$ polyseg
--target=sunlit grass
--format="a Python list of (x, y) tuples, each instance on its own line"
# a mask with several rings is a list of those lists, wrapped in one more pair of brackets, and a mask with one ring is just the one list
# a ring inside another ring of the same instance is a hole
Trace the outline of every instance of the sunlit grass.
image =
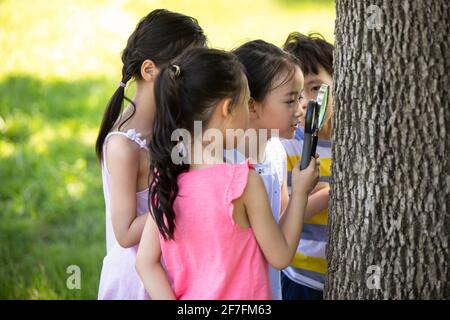
[(15, 151), (15, 149), (14, 144), (6, 142), (7, 141), (0, 141), (0, 157), (10, 157)]
[[(92, 148), (101, 114), (100, 100), (106, 99), (112, 89), (104, 79), (71, 81), (53, 80), (39, 80), (25, 76), (9, 76), (0, 82), (0, 113), (5, 116), (0, 141), (0, 178), (0, 298), (44, 299), (63, 298), (95, 298), (102, 259), (104, 252), (104, 212), (99, 167)], [(82, 271), (82, 290), (68, 290), (65, 286), (67, 265), (79, 265)]]
[[(281, 45), (290, 31), (321, 31), (329, 41), (333, 41), (334, 5), (332, 1), (314, 1), (276, 0), (258, 1), (242, 0), (238, 2), (225, 0), (208, 1), (80, 0), (0, 0), (0, 298), (39, 299), (94, 299), (97, 293), (100, 269), (105, 251), (104, 204), (99, 166), (94, 153), (94, 143), (104, 107), (120, 78), (120, 53), (129, 35), (140, 18), (155, 8), (166, 8), (196, 17), (208, 36), (210, 46), (231, 49), (248, 40), (259, 38)], [(78, 265), (82, 272), (81, 290), (69, 290), (66, 286), (66, 270), (68, 265)], [(128, 92), (131, 97), (133, 86)]]
[(119, 57), (127, 38), (140, 18), (155, 8), (165, 8), (194, 16), (205, 30), (211, 46), (227, 49), (232, 49), (245, 41), (260, 38), (281, 45), (290, 31), (321, 31), (331, 42), (333, 38), (334, 18), (334, 4), (329, 1), (313, 3), (309, 1), (302, 5), (302, 1), (269, 1), (242, 0), (237, 3), (233, 1), (187, 1), (160, 1), (126, 0), (117, 1), (55, 0), (41, 1), (23, 0), (9, 1), (0, 2), (0, 74), (23, 73), (44, 78), (55, 76), (72, 80), (81, 77), (102, 74), (118, 77), (120, 61)]

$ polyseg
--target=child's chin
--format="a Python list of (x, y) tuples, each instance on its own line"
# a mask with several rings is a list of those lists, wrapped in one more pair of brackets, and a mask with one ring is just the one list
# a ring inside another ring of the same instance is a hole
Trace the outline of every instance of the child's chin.
[(295, 130), (291, 130), (288, 132), (284, 133), (280, 133), (279, 138), (282, 139), (294, 139), (295, 135)]

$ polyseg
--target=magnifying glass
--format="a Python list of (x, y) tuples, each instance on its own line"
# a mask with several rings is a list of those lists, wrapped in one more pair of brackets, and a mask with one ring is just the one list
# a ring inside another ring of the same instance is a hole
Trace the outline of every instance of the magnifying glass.
[(309, 164), (311, 159), (311, 155), (315, 157), (319, 131), (323, 125), (327, 111), (328, 105), (329, 86), (323, 83), (320, 88), (316, 99), (311, 100), (308, 102), (306, 114), (305, 118), (304, 135), (303, 148), (302, 153), (302, 157), (300, 165), (301, 170), (305, 169)]

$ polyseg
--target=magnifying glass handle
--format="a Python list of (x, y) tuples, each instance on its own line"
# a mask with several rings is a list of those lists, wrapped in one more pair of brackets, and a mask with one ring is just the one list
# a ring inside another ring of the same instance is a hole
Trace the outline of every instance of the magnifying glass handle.
[(311, 156), (315, 157), (317, 145), (318, 140), (318, 136), (316, 135), (315, 134), (312, 138), (311, 152)]
[(300, 165), (300, 169), (303, 170), (307, 168), (310, 162), (312, 153), (311, 153), (313, 141), (313, 137), (311, 133), (305, 133), (304, 138), (303, 145), (301, 162)]
[(304, 138), (303, 143), (302, 156), (300, 166), (300, 171), (308, 167), (311, 158), (311, 154), (312, 140), (315, 128), (313, 128), (313, 125), (316, 114), (317, 105), (314, 99), (308, 102), (305, 118)]

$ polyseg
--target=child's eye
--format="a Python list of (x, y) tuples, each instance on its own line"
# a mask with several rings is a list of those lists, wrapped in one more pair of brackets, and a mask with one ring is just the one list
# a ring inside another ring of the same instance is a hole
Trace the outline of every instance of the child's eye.
[(288, 105), (291, 105), (295, 102), (297, 101), (295, 100), (290, 100), (286, 102)]
[(311, 89), (314, 91), (319, 91), (320, 87), (321, 86), (315, 86)]

